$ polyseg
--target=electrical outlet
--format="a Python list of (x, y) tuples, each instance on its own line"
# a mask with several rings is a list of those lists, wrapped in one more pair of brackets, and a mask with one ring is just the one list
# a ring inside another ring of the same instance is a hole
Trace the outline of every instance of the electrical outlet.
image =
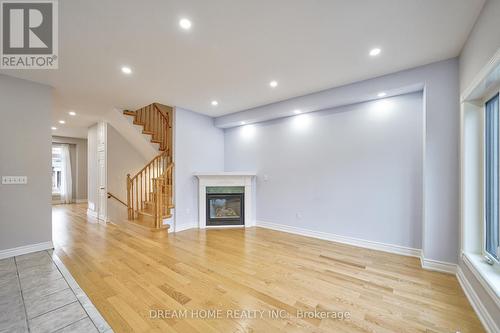
[(28, 177), (26, 176), (2, 176), (2, 184), (5, 185), (12, 185), (27, 184), (28, 180)]

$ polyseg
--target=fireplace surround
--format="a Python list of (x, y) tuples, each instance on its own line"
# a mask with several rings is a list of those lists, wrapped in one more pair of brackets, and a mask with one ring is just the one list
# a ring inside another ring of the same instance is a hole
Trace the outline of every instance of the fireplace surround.
[[(198, 172), (194, 174), (198, 179), (199, 197), (198, 201), (199, 211), (198, 227), (202, 229), (207, 228), (239, 227), (250, 227), (255, 226), (255, 184), (256, 172)], [(209, 199), (213, 199), (212, 203)]]

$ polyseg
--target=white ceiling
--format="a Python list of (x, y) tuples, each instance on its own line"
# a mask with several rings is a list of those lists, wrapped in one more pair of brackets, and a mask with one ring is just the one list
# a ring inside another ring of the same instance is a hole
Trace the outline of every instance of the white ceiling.
[[(147, 0), (65, 0), (59, 2), (59, 70), (3, 70), (2, 73), (51, 85), (55, 88), (54, 124), (67, 134), (74, 128), (80, 131), (113, 107), (134, 109), (155, 101), (192, 110), (212, 116), (222, 115), (304, 94), (417, 66), (458, 55), (483, 5), (485, 0), (250, 0), (245, 1), (225, 0)], [(194, 23), (190, 31), (181, 30), (177, 22), (183, 17), (189, 18)], [(380, 47), (383, 52), (373, 59), (367, 54), (372, 47)], [(122, 64), (133, 68), (133, 74), (127, 77), (119, 71)], [(278, 88), (271, 89), (268, 82), (274, 79), (279, 82)], [(69, 109), (78, 112), (77, 118), (66, 116)], [(214, 108), (209, 103), (215, 98), (220, 105)], [(61, 118), (68, 120), (66, 125), (55, 124)]]

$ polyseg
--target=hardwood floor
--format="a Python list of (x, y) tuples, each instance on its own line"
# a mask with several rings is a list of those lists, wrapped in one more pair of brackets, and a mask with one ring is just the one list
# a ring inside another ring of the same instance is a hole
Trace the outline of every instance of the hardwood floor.
[[(102, 225), (86, 217), (86, 205), (62, 205), (53, 207), (53, 222), (55, 251), (104, 317), (116, 332), (407, 332), (485, 332), (454, 276), (422, 270), (418, 259), (389, 254), (260, 228), (209, 230), (189, 230), (154, 240), (122, 230), (112, 224)], [(338, 316), (338, 312), (351, 314), (349, 319), (318, 319), (319, 315)], [(173, 313), (166, 310), (187, 310), (176, 314), (182, 318), (172, 318)], [(305, 312), (312, 318), (296, 318)], [(154, 317), (162, 314), (170, 318), (160, 319)], [(249, 311), (236, 313), (236, 309)]]

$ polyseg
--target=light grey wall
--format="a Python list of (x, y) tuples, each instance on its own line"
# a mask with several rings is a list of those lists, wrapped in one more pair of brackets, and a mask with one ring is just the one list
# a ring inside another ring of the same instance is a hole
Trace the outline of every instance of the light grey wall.
[(77, 200), (87, 200), (87, 188), (88, 184), (87, 173), (87, 149), (88, 151), (87, 143), (87, 139), (72, 138), (68, 137), (52, 136), (52, 143), (63, 143), (70, 144), (70, 151), (72, 167), (73, 189), (73, 198)]
[[(127, 203), (127, 193), (126, 178), (127, 174), (133, 176), (149, 162), (146, 158), (131, 145), (115, 128), (108, 124), (107, 129), (107, 188), (109, 192), (115, 195), (123, 201)], [(116, 200), (111, 197), (108, 201), (108, 218), (112, 221), (127, 220), (127, 208)]]
[(464, 91), (471, 83), (474, 78), (493, 56), (496, 51), (500, 49), (500, 0), (487, 0), (481, 12), (481, 13), (472, 30), (467, 41), (464, 46), (460, 56), (460, 91)]
[[(500, 48), (500, 0), (487, 0), (477, 21), (464, 47), (460, 56), (460, 89), (462, 92), (469, 87), (476, 76)], [(465, 276), (480, 299), (485, 308), (496, 323), (500, 328), (500, 310), (481, 284), (464, 263), (460, 260), (459, 264)]]
[(209, 117), (176, 107), (175, 113), (174, 146), (175, 178), (175, 217), (177, 225), (192, 225), (198, 223), (198, 185), (197, 180), (193, 175), (194, 172), (211, 171), (224, 171), (224, 134), (222, 130), (214, 127), (214, 119)]
[(7, 249), (39, 243), (52, 241), (51, 204), (51, 132), (52, 92), (50, 87), (23, 80), (0, 75), (0, 175), (5, 176), (13, 175), (28, 176), (28, 185), (0, 185), (0, 250)]
[(373, 101), (257, 124), (233, 128), (225, 130), (225, 166), (228, 171), (256, 170), (258, 174), (257, 183), (257, 220), (403, 246), (413, 248), (421, 248), (422, 222), (422, 157), (423, 123), (422, 92)]
[[(381, 91), (401, 91), (401, 87), (424, 87), (424, 109), (425, 113), (424, 134), (425, 145), (424, 160), (424, 217), (422, 246), (425, 258), (441, 261), (456, 263), (459, 233), (459, 114), (458, 59), (452, 59), (352, 84), (347, 86), (335, 88), (262, 107), (269, 113), (279, 114), (284, 107), (288, 109), (292, 105), (299, 105), (305, 109), (311, 104), (336, 104), (336, 99), (346, 99), (346, 96), (366, 96)], [(252, 117), (253, 112), (260, 113), (261, 107), (248, 112), (242, 112), (229, 120), (232, 122), (244, 121)], [(217, 123), (222, 124), (225, 118), (220, 116)], [(230, 161), (233, 156), (225, 155), (226, 161)]]

